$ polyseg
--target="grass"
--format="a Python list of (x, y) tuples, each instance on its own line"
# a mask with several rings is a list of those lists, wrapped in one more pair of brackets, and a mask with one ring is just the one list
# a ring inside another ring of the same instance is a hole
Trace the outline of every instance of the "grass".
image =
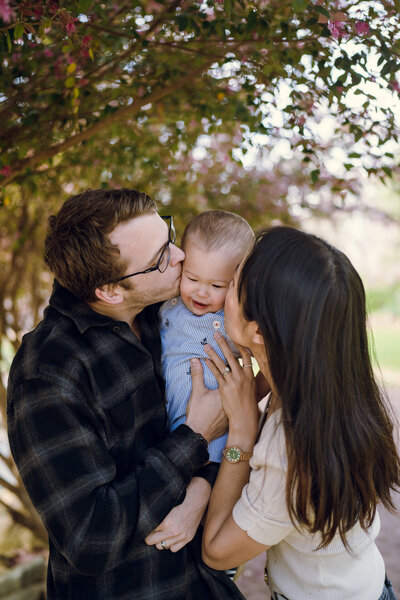
[(375, 364), (378, 363), (384, 377), (388, 383), (399, 385), (400, 377), (400, 319), (380, 313), (371, 314), (371, 320), (372, 336), (370, 336), (370, 343), (372, 338), (372, 354)]

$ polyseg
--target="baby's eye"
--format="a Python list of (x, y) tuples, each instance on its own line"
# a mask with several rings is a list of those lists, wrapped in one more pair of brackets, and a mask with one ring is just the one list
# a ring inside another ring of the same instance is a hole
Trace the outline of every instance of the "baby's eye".
[(213, 287), (217, 289), (221, 289), (225, 287), (222, 285), (213, 284)]
[(188, 281), (196, 282), (197, 280), (192, 278), (188, 276), (186, 277), (190, 280)]

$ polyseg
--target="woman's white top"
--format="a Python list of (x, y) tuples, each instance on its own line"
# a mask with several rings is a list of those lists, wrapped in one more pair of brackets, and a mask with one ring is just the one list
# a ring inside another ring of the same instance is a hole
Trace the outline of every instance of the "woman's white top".
[(264, 426), (250, 462), (251, 470), (250, 478), (233, 510), (233, 517), (238, 526), (257, 542), (272, 547), (267, 550), (268, 583), (271, 590), (281, 594), (290, 600), (378, 600), (382, 592), (385, 574), (384, 561), (374, 541), (379, 532), (380, 522), (378, 513), (367, 533), (357, 524), (346, 536), (351, 549), (351, 554), (345, 548), (338, 534), (327, 547), (317, 550), (320, 540), (319, 534), (312, 535), (303, 529), (299, 531), (293, 525), (289, 517), (285, 499), (287, 460), (284, 432), (281, 422), (281, 410), (279, 409), (270, 415)]

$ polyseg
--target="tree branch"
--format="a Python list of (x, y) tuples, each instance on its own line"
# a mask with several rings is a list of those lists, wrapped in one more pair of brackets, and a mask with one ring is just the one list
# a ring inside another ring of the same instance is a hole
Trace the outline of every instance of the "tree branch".
[(15, 177), (27, 168), (31, 168), (53, 156), (69, 149), (87, 139), (92, 137), (109, 126), (126, 118), (138, 112), (144, 106), (150, 103), (157, 102), (187, 85), (191, 81), (207, 70), (208, 67), (214, 62), (215, 58), (213, 56), (212, 60), (205, 61), (201, 66), (186, 73), (180, 80), (176, 81), (165, 87), (152, 93), (146, 97), (138, 99), (131, 104), (122, 107), (111, 114), (105, 117), (86, 129), (70, 137), (64, 141), (41, 151), (28, 158), (23, 159), (12, 165), (12, 174), (1, 182), (3, 186), (11, 182)]

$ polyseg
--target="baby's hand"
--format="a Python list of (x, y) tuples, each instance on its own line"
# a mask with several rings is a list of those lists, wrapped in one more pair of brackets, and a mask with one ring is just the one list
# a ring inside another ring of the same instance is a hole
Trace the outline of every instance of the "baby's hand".
[[(184, 501), (179, 505), (173, 508), (156, 529), (146, 537), (144, 541), (148, 545), (155, 545), (160, 550), (167, 548), (173, 552), (177, 552), (193, 539), (206, 509), (211, 491), (210, 485), (205, 479), (198, 477), (194, 477), (191, 481), (187, 489)], [(164, 548), (160, 545), (163, 541)]]

